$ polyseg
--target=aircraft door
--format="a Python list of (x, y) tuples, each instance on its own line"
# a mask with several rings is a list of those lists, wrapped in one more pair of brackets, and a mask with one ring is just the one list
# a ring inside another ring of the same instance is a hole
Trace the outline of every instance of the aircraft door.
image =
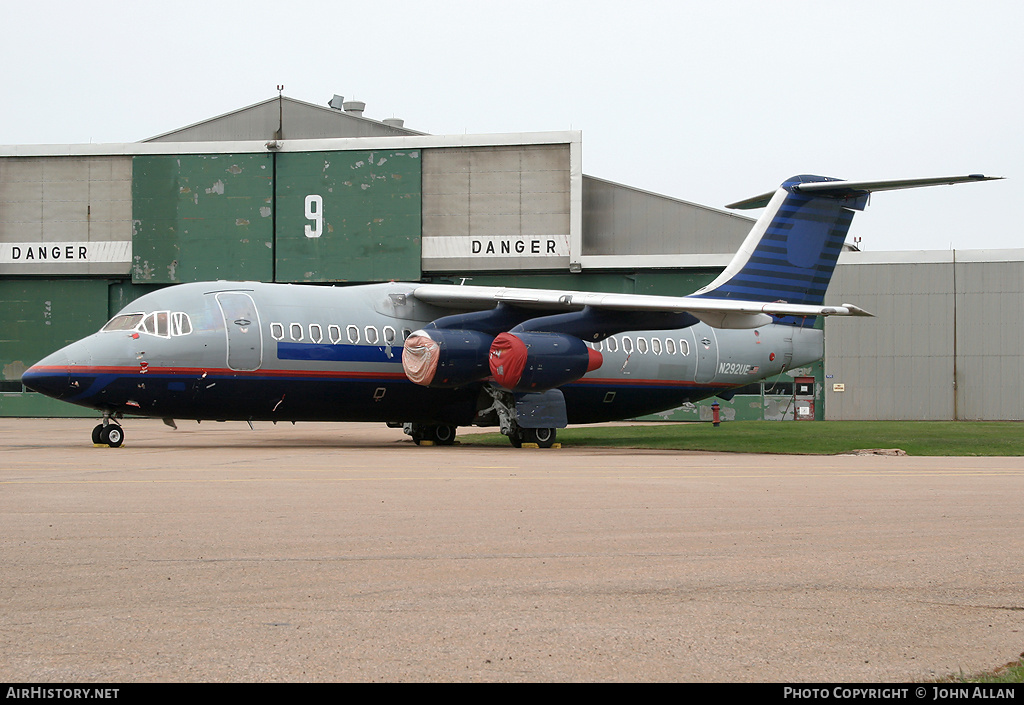
[(263, 348), (260, 321), (255, 303), (249, 294), (241, 292), (220, 292), (215, 295), (223, 316), (227, 338), (227, 367), (232, 370), (241, 371), (251, 371), (259, 369), (262, 363)]
[(693, 326), (687, 329), (692, 333), (694, 340), (694, 350), (697, 357), (696, 361), (695, 382), (700, 383), (709, 383), (715, 378), (718, 365), (719, 353), (715, 330), (709, 326)]

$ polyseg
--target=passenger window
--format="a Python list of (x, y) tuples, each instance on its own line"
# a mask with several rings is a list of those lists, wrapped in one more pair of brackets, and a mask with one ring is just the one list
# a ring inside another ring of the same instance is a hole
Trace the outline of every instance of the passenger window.
[(633, 342), (631, 338), (627, 336), (623, 337), (622, 345), (623, 349), (627, 354), (631, 354), (633, 350)]
[(665, 339), (665, 347), (666, 353), (670, 355), (674, 355), (676, 351), (675, 342), (673, 339)]
[(402, 329), (403, 342), (408, 339), (411, 335), (412, 333), (411, 329)]
[(270, 328), (272, 338), (279, 341), (284, 338), (284, 329), (282, 323), (272, 322)]
[(301, 324), (296, 323), (292, 323), (290, 326), (290, 336), (293, 341), (301, 341), (303, 338), (303, 329)]
[(323, 340), (322, 327), (318, 324), (309, 324), (309, 337), (313, 343), (319, 343)]
[(660, 355), (662, 352), (662, 347), (661, 340), (656, 338), (652, 338), (651, 342), (651, 346), (652, 352), (656, 355)]
[(648, 351), (648, 343), (647, 339), (643, 337), (639, 337), (637, 340), (637, 350), (642, 354), (646, 354)]
[(359, 344), (360, 336), (358, 327), (354, 325), (349, 325), (346, 330), (347, 334), (348, 342), (354, 344)]
[(680, 339), (679, 343), (680, 347), (680, 352), (683, 356), (687, 356), (689, 354), (689, 350), (688, 341), (684, 339)]
[(341, 331), (340, 326), (332, 324), (328, 328), (328, 333), (331, 344), (338, 344), (341, 340)]
[(618, 340), (614, 337), (610, 337), (606, 340), (609, 353), (610, 352), (618, 352)]
[(385, 342), (389, 345), (393, 344), (396, 338), (396, 332), (394, 328), (390, 326), (385, 326), (383, 330)]
[(370, 344), (376, 344), (379, 338), (379, 334), (377, 329), (371, 326), (366, 326), (364, 330), (366, 337), (367, 342)]

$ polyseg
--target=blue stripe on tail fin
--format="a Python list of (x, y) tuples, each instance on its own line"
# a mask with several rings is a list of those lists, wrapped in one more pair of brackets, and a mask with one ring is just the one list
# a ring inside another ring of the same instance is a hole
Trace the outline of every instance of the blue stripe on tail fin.
[(812, 195), (797, 192), (795, 187), (803, 183), (835, 181), (839, 180), (818, 176), (797, 176), (786, 181), (768, 203), (768, 209), (760, 218), (733, 260), (720, 277), (695, 295), (708, 298), (772, 302), (782, 301), (795, 304), (822, 305), (827, 287), (853, 218), (853, 210), (863, 210), (868, 196), (862, 192), (848, 195)]

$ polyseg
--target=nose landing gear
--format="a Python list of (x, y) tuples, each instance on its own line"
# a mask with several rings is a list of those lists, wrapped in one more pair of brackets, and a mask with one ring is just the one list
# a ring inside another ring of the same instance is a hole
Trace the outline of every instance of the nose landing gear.
[(92, 440), (94, 445), (104, 445), (113, 448), (119, 447), (123, 444), (124, 438), (124, 433), (122, 428), (117, 421), (112, 418), (109, 412), (104, 412), (103, 417), (103, 422), (92, 429)]

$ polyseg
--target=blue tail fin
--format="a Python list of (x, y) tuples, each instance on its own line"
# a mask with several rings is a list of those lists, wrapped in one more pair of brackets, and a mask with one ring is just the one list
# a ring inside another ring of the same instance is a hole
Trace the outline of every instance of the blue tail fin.
[(797, 176), (788, 180), (774, 193), (736, 204), (732, 207), (753, 207), (768, 206), (727, 268), (717, 279), (694, 295), (709, 298), (772, 302), (782, 301), (794, 304), (822, 305), (827, 287), (853, 218), (853, 210), (863, 210), (867, 201), (867, 193), (800, 193), (799, 184), (832, 182), (839, 180), (817, 176)]
[(698, 297), (765, 302), (784, 302), (792, 304), (822, 305), (827, 287), (853, 218), (853, 211), (864, 209), (872, 192), (1001, 179), (980, 174), (962, 176), (872, 181), (846, 181), (828, 177), (803, 175), (790, 178), (776, 191), (726, 206), (733, 208), (767, 208), (723, 273), (710, 284), (694, 293)]

